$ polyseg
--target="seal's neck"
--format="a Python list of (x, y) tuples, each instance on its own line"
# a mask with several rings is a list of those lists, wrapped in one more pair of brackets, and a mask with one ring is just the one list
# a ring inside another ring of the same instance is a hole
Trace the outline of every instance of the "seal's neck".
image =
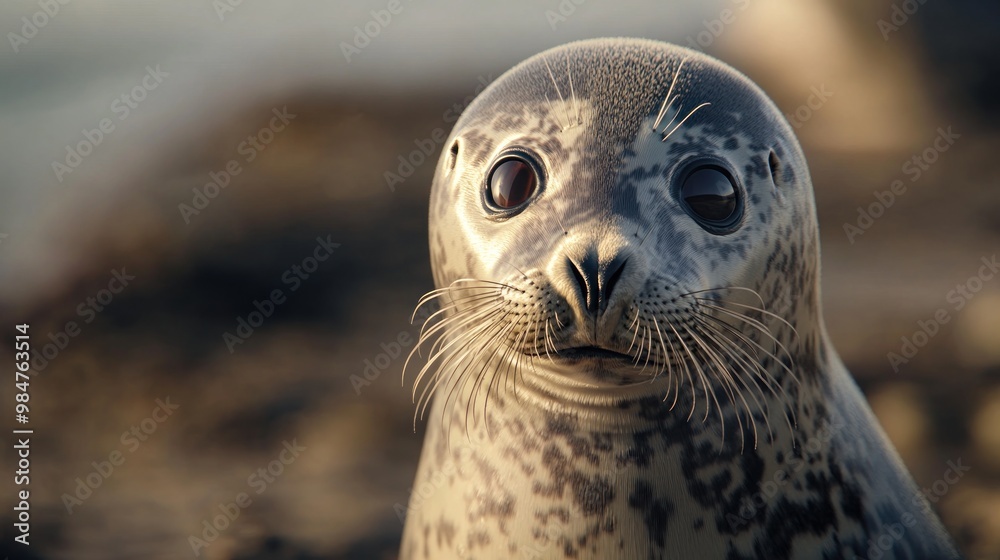
[[(683, 558), (726, 556), (725, 541), (713, 531), (691, 532), (685, 529), (715, 522), (715, 510), (740, 511), (742, 497), (738, 490), (762, 476), (763, 469), (778, 469), (770, 458), (794, 455), (794, 448), (826, 444), (813, 433), (823, 386), (815, 350), (823, 341), (811, 338), (792, 345), (801, 382), (793, 382), (787, 373), (776, 392), (754, 391), (759, 403), (750, 416), (737, 417), (743, 401), (712, 382), (706, 390), (695, 377), (694, 391), (681, 390), (676, 401), (661, 397), (672, 382), (665, 376), (631, 387), (589, 387), (574, 381), (557, 382), (559, 372), (539, 366), (524, 370), (514, 379), (492, 385), (489, 401), (468, 382), (449, 399), (443, 394), (436, 398), (426, 434), (420, 469), (409, 506), (405, 541), (453, 516), (476, 523), (459, 523), (454, 539), (461, 554), (466, 543), (476, 543), (482, 527), (496, 528), (494, 545), (518, 552), (507, 557), (547, 557), (585, 542), (594, 557), (655, 557), (667, 548)], [(629, 549), (623, 553), (615, 527), (639, 528), (635, 538), (626, 539)], [(774, 361), (768, 371), (778, 377), (784, 369)], [(748, 403), (754, 403), (749, 384), (741, 393)], [(733, 481), (732, 495), (715, 493)], [(786, 411), (801, 415), (798, 423), (785, 418)], [(669, 518), (669, 526), (654, 523)]]

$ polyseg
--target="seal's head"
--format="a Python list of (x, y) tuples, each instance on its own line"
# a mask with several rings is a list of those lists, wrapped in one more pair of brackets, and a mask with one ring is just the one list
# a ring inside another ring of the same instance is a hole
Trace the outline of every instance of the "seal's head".
[(444, 334), (417, 380), (424, 400), (441, 387), (459, 387), (480, 394), (528, 391), (548, 407), (619, 406), (625, 399), (653, 395), (691, 401), (692, 412), (703, 389), (706, 409), (722, 395), (749, 409), (765, 393), (780, 390), (785, 365), (809, 352), (821, 330), (818, 306), (818, 239), (811, 183), (803, 155), (789, 125), (766, 95), (743, 75), (704, 54), (660, 42), (616, 39), (574, 42), (536, 55), (502, 75), (467, 108), (448, 139), (434, 178), (430, 210), (431, 264), (438, 289), (424, 300), (438, 299), (444, 307), (425, 335)]

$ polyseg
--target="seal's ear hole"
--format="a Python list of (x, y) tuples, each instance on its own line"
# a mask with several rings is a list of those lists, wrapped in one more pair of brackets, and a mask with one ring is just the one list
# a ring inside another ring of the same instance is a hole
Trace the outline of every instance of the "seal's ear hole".
[(454, 169), (456, 164), (459, 152), (459, 140), (456, 139), (453, 143), (449, 151), (448, 158), (446, 162), (445, 169), (447, 173), (451, 173)]
[(768, 159), (768, 164), (773, 184), (776, 186), (778, 185), (778, 174), (780, 170), (780, 162), (774, 150), (772, 149), (769, 154)]

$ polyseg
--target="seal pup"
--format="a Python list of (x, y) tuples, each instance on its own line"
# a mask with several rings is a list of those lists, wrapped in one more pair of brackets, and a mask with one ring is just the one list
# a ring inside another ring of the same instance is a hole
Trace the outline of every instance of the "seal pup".
[(403, 370), (411, 372), (417, 417), (429, 417), (421, 460), (407, 511), (400, 558), (787, 559), (942, 559), (958, 557), (950, 539), (892, 448), (826, 335), (820, 304), (818, 229), (808, 165), (793, 132), (771, 100), (745, 76), (711, 57), (672, 45), (632, 38), (575, 42), (538, 54), (508, 71), (479, 95), (456, 123), (436, 169), (430, 203), (429, 237), (435, 285), (417, 306), (440, 304), (421, 330), (422, 367), (412, 353)]

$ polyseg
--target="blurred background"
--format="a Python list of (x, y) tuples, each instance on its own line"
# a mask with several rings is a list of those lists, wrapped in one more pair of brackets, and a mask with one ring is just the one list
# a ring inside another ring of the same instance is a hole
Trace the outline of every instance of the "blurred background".
[[(768, 92), (796, 128), (811, 166), (821, 223), (825, 314), (832, 338), (910, 470), (969, 559), (1000, 559), (1000, 277), (985, 267), (1000, 249), (1000, 4), (969, 0), (617, 2), (602, 0), (526, 0), (489, 4), (432, 0), (359, 2), (204, 0), (15, 0), (0, 10), (0, 257), (0, 328), (9, 342), (17, 323), (28, 322), (32, 336), (30, 549), (14, 542), (14, 486), (5, 474), (2, 556), (39, 559), (271, 559), (394, 558), (420, 447), (422, 425), (414, 434), (409, 393), (399, 385), (403, 359), (417, 331), (408, 318), (419, 296), (431, 287), (426, 236), (428, 191), (442, 139), (472, 95), (515, 63), (539, 51), (578, 38), (634, 35), (699, 48), (742, 70)], [(4, 443), (4, 473), (17, 469), (12, 443)], [(3, 402), (13, 417), (13, 389), (5, 383)], [(12, 363), (12, 345), (4, 342), (3, 360)]]

